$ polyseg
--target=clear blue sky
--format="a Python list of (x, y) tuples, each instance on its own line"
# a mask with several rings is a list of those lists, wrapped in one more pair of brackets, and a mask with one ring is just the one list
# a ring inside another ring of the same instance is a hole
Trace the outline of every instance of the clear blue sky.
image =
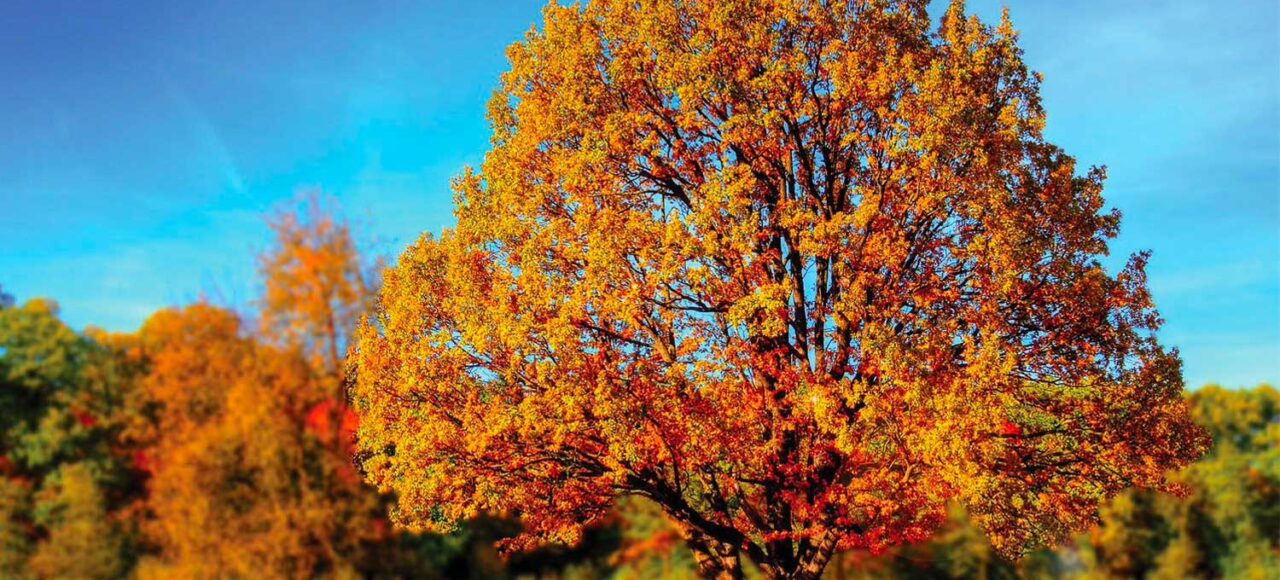
[[(154, 309), (209, 293), (226, 302), (243, 303), (255, 294), (253, 254), (268, 244), (261, 213), (300, 189), (319, 188), (336, 195), (390, 254), (423, 232), (452, 224), (448, 179), (464, 164), (478, 162), (488, 142), (483, 106), (505, 62), (502, 51), (539, 18), (540, 2), (168, 2), (82, 2), (6, 0), (0, 12), (0, 284), (19, 298), (54, 297), (70, 323), (131, 331)], [(1182, 350), (1189, 385), (1213, 381), (1233, 386), (1280, 381), (1280, 18), (1275, 0), (1212, 2), (1008, 1), (1031, 67), (1043, 72), (1050, 138), (1085, 163), (1109, 166), (1108, 201), (1126, 214), (1116, 254), (1152, 248), (1151, 286), (1166, 321), (1162, 340)], [(971, 9), (993, 20), (1000, 2), (970, 2)]]

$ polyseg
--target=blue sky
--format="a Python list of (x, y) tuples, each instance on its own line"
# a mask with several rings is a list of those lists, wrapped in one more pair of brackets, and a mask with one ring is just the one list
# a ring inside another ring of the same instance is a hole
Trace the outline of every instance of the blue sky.
[[(206, 295), (233, 305), (255, 295), (253, 255), (269, 243), (261, 214), (300, 190), (321, 189), (339, 198), (377, 248), (392, 255), (424, 230), (436, 231), (452, 223), (448, 180), (464, 164), (478, 162), (488, 142), (483, 106), (505, 64), (503, 50), (539, 18), (540, 2), (190, 2), (83, 2), (8, 0), (0, 12), (0, 282), (19, 299), (53, 296), (71, 324), (130, 331), (158, 307)], [(1150, 284), (1166, 322), (1161, 338), (1182, 350), (1190, 386), (1212, 381), (1234, 386), (1280, 381), (1280, 11), (1275, 0), (1211, 2), (1188, 0), (1120, 3), (1101, 1), (1008, 1), (1029, 65), (1043, 73), (1049, 137), (1085, 163), (1109, 166), (1108, 201), (1126, 214), (1115, 254), (1151, 248)], [(1001, 2), (970, 2), (970, 10), (994, 20)]]

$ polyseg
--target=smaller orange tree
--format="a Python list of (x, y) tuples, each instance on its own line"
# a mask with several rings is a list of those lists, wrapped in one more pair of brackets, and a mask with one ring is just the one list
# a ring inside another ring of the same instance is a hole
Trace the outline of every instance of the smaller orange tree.
[(934, 29), (922, 0), (593, 0), (582, 6), (548, 5), (543, 26), (509, 49), (511, 64), (492, 103), (493, 146), (480, 169), (457, 178), (457, 229), (412, 245), (386, 274), (379, 305), (357, 335), (354, 362), (359, 458), (369, 480), (398, 496), (397, 522), (408, 527), (448, 531), (456, 521), (487, 512), (516, 514), (526, 530), (507, 549), (545, 541), (572, 542), (622, 494), (649, 497), (676, 524), (706, 576), (740, 577), (743, 554), (771, 578), (815, 578), (839, 547), (881, 548), (929, 536), (958, 500), (1005, 554), (1056, 540), (1094, 520), (1099, 502), (1130, 486), (1165, 487), (1164, 473), (1201, 454), (1206, 439), (1187, 416), (1178, 357), (1154, 339), (1160, 321), (1147, 292), (1141, 254), (1112, 275), (1101, 264), (1120, 217), (1103, 209), (1101, 169), (1078, 173), (1073, 159), (1044, 139), (1037, 75), (1025, 68), (1007, 17), (993, 28), (965, 15), (957, 2)]
[(334, 395), (338, 392), (338, 384), (348, 339), (363, 312), (367, 310), (376, 285), (377, 271), (382, 267), (380, 261), (366, 261), (360, 255), (349, 223), (342, 218), (333, 200), (316, 192), (299, 197), (297, 207), (280, 207), (267, 222), (275, 237), (275, 246), (258, 257), (258, 269), (265, 289), (259, 302), (265, 334), (286, 345), (301, 348), (311, 360), (314, 367), (330, 380)]
[(141, 577), (183, 576), (187, 577), (348, 575), (379, 568), (376, 552), (389, 537), (377, 520), (383, 511), (380, 497), (359, 480), (350, 461), (354, 418), (342, 397), (340, 376), (347, 340), (371, 294), (377, 267), (359, 256), (348, 226), (327, 200), (314, 194), (276, 213), (270, 223), (276, 243), (258, 259), (264, 294), (259, 302), (260, 332), (253, 333), (234, 312), (202, 304), (157, 312), (143, 326), (138, 336), (147, 371), (141, 382), (154, 418), (139, 431), (148, 474), (145, 531), (159, 554), (144, 560), (137, 573)]

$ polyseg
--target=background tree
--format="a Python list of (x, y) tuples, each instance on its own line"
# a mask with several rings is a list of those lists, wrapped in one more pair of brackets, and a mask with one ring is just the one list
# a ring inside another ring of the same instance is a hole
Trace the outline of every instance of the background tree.
[(640, 497), (631, 496), (622, 498), (615, 507), (622, 531), (622, 542), (612, 559), (617, 568), (613, 576), (619, 580), (658, 578), (676, 580), (696, 577), (696, 567), (677, 529), (663, 514), (661, 508), (652, 502)]
[(55, 426), (61, 423), (59, 415), (66, 415), (66, 409), (59, 403), (74, 395), (86, 354), (86, 343), (59, 319), (57, 304), (51, 301), (36, 299), (17, 307), (0, 308), (0, 379), (3, 383), (0, 389), (0, 450), (4, 451), (11, 469), (22, 471), (29, 475), (37, 475), (50, 465), (60, 450)]
[(313, 193), (300, 198), (296, 207), (281, 207), (267, 222), (275, 237), (275, 245), (260, 256), (258, 261), (264, 292), (259, 304), (267, 335), (303, 349), (316, 367), (331, 379), (336, 393), (348, 338), (362, 315), (368, 308), (376, 288), (376, 275), (381, 266), (378, 261), (367, 262), (359, 253), (348, 222), (343, 220), (332, 199)]
[(309, 384), (315, 389), (305, 394), (304, 426), (326, 452), (329, 476), (319, 483), (331, 489), (320, 493), (337, 497), (361, 498), (373, 503), (375, 495), (356, 477), (351, 460), (355, 421), (342, 388), (348, 339), (363, 313), (371, 306), (382, 261), (361, 255), (348, 224), (332, 199), (313, 193), (297, 199), (293, 206), (281, 206), (267, 223), (275, 236), (275, 244), (257, 258), (264, 291), (259, 304), (264, 338), (269, 342), (303, 352), (319, 380)]
[(1208, 385), (1190, 394), (1195, 418), (1215, 439), (1211, 454), (1180, 472), (1176, 479), (1192, 492), (1182, 499), (1142, 492), (1133, 493), (1129, 501), (1152, 506), (1155, 513), (1138, 521), (1102, 520), (1099, 536), (1103, 541), (1090, 543), (1086, 548), (1103, 571), (1115, 570), (1117, 562), (1130, 559), (1116, 556), (1133, 550), (1120, 550), (1107, 538), (1131, 538), (1127, 543), (1148, 556), (1138, 560), (1145, 566), (1133, 572), (1163, 578), (1209, 577), (1266, 578), (1280, 573), (1280, 393), (1266, 384), (1250, 390), (1237, 390)]
[(59, 470), (57, 476), (46, 480), (46, 509), (42, 515), (44, 526), (49, 529), (48, 537), (37, 545), (30, 561), (30, 569), (42, 578), (108, 579), (122, 577), (128, 563), (123, 557), (123, 535), (108, 518), (106, 502), (88, 463), (68, 464)]
[(1153, 338), (1160, 321), (1146, 289), (1142, 254), (1113, 274), (1100, 264), (1120, 217), (1103, 209), (1101, 169), (1078, 172), (1073, 159), (1043, 139), (1038, 76), (1025, 69), (1008, 19), (991, 28), (952, 5), (935, 31), (922, 0), (837, 2), (596, 0), (581, 6), (548, 5), (543, 26), (509, 49), (511, 67), (491, 105), (494, 143), (481, 168), (457, 179), (457, 229), (412, 245), (386, 274), (379, 307), (358, 337), (356, 400), (363, 467), (372, 483), (399, 496), (397, 522), (413, 529), (450, 530), (456, 521), (490, 511), (519, 515), (525, 532), (504, 545), (514, 550), (545, 540), (573, 543), (619, 493), (649, 497), (675, 522), (705, 575), (739, 576), (743, 554), (770, 577), (815, 577), (836, 549), (889, 546), (925, 538), (944, 520), (949, 501), (961, 502), (999, 551), (1012, 555), (1089, 525), (1101, 501), (1129, 486), (1164, 487), (1164, 471), (1182, 466), (1203, 451), (1205, 439), (1186, 414), (1178, 359)]
[[(258, 303), (262, 327), (261, 336), (266, 342), (302, 352), (309, 363), (315, 378), (297, 403), (302, 404), (301, 428), (315, 446), (308, 461), (323, 466), (312, 480), (312, 491), (318, 498), (332, 500), (334, 509), (360, 511), (347, 517), (351, 523), (321, 522), (334, 534), (353, 534), (355, 525), (371, 526), (382, 510), (377, 493), (363, 484), (352, 465), (352, 448), (356, 418), (349, 408), (342, 388), (348, 340), (360, 317), (370, 308), (382, 262), (360, 253), (350, 225), (334, 199), (312, 192), (276, 209), (268, 224), (275, 236), (275, 244), (257, 258), (264, 291)], [(358, 531), (372, 540), (373, 527)], [(384, 540), (389, 530), (381, 527)], [(358, 562), (376, 566), (378, 562)]]
[(0, 576), (39, 576), (114, 577), (133, 564), (134, 531), (128, 520), (127, 511), (142, 490), (130, 472), (131, 458), (119, 439), (125, 429), (125, 418), (134, 408), (132, 369), (119, 354), (114, 337), (94, 330), (79, 335), (59, 319), (57, 304), (49, 300), (33, 299), (20, 306), (0, 303), (0, 480), (5, 506), (0, 512)]
[(1251, 389), (1228, 389), (1209, 385), (1188, 393), (1195, 419), (1214, 437), (1213, 451), (1174, 476), (1190, 493), (1181, 497), (1147, 491), (1129, 491), (1116, 496), (1104, 506), (1096, 526), (1064, 546), (1032, 553), (1018, 562), (995, 558), (990, 544), (970, 520), (958, 511), (938, 535), (923, 543), (894, 549), (876, 556), (860, 550), (841, 554), (829, 570), (828, 578), (972, 578), (985, 576), (989, 578), (1100, 578), (1139, 577), (1171, 579), (1194, 578), (1271, 578), (1280, 573), (1280, 563), (1275, 556), (1280, 547), (1280, 517), (1275, 516), (1280, 494), (1280, 472), (1275, 471), (1275, 425), (1280, 425), (1280, 398), (1272, 387), (1264, 385)]
[(236, 314), (205, 305), (158, 313), (145, 324), (140, 334), (151, 367), (144, 384), (157, 406), (157, 438), (148, 451), (152, 473), (148, 487), (148, 536), (159, 548), (160, 558), (151, 560), (139, 571), (143, 576), (228, 577), (267, 575), (294, 577), (353, 574), (361, 545), (373, 532), (368, 499), (340, 493), (327, 484), (339, 467), (325, 448), (301, 426), (305, 408), (317, 400), (312, 383), (317, 380), (301, 355), (257, 343), (244, 331)]
[(368, 566), (377, 566), (370, 544), (388, 539), (387, 529), (374, 526), (381, 502), (374, 491), (362, 485), (350, 461), (354, 422), (340, 389), (346, 339), (368, 301), (377, 268), (359, 254), (347, 223), (340, 218), (332, 201), (311, 194), (296, 207), (281, 208), (269, 221), (276, 244), (258, 259), (264, 290), (260, 303), (261, 332), (250, 333), (232, 312), (201, 306), (156, 315), (141, 331), (149, 360), (148, 392), (160, 407), (154, 449), (155, 471), (151, 486), (152, 536), (162, 544), (163, 559), (147, 571), (166, 575), (177, 571), (196, 576), (248, 575), (265, 570), (281, 575), (353, 574)]
[(32, 527), (30, 523), (30, 488), (28, 482), (4, 474), (0, 479), (0, 576), (7, 578), (23, 578), (27, 570), (27, 562), (32, 549)]

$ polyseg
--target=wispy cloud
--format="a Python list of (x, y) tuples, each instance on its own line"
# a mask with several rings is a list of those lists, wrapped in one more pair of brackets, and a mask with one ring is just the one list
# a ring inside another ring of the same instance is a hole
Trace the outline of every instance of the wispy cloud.
[(203, 150), (202, 152), (213, 165), (215, 169), (223, 178), (226, 186), (240, 194), (245, 194), (245, 184), (235, 158), (217, 129), (210, 119), (186, 92), (167, 75), (162, 74), (161, 78), (167, 95), (177, 108), (182, 118)]

